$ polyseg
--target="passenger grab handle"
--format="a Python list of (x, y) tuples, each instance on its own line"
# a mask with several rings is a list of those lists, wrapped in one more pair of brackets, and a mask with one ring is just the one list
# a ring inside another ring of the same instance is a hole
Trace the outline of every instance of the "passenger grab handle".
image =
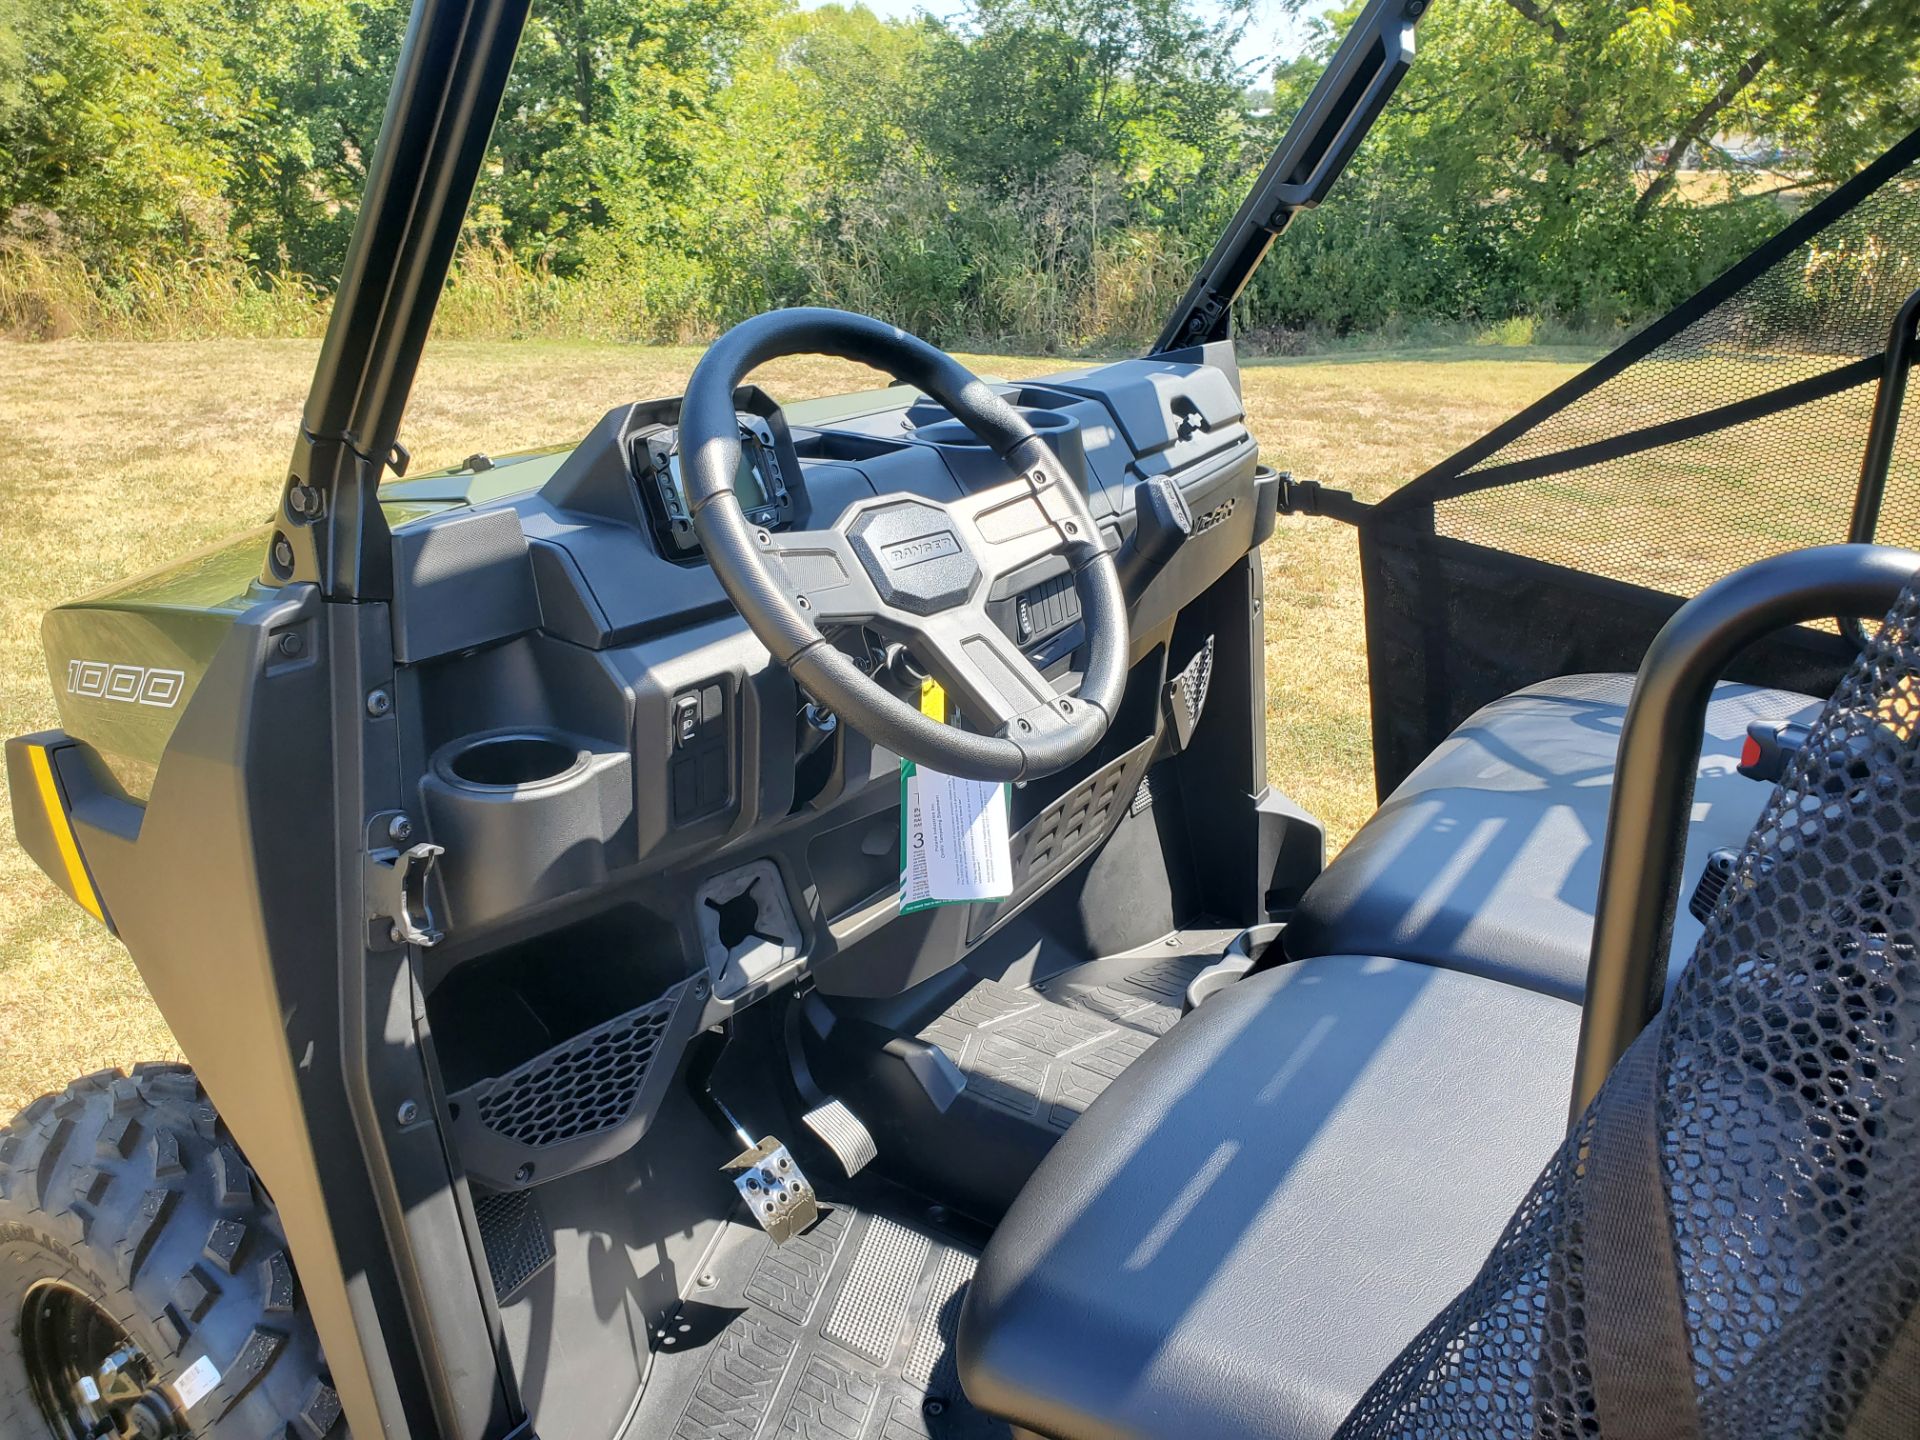
[(1719, 580), (1681, 607), (1655, 637), (1641, 665), (1621, 730), (1605, 837), (1570, 1115), (1576, 1123), (1614, 1065), (1660, 1008), (1676, 910), (1681, 896), (1687, 831), (1709, 700), (1725, 667), (1745, 648), (1782, 627), (1842, 615), (1874, 617), (1885, 613), (1920, 566), (1920, 553), (1873, 545), (1831, 545), (1789, 552), (1753, 563)]

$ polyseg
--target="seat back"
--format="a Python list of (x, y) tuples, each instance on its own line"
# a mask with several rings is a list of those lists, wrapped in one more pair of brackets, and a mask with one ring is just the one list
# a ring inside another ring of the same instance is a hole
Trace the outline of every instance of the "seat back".
[(1694, 956), (1665, 1009), (1622, 1059), (1512, 1218), (1477, 1277), (1380, 1376), (1338, 1432), (1341, 1437), (1660, 1437), (1915, 1436), (1920, 1430), (1920, 900), (1920, 596), (1911, 585), (1833, 696), (1750, 836)]

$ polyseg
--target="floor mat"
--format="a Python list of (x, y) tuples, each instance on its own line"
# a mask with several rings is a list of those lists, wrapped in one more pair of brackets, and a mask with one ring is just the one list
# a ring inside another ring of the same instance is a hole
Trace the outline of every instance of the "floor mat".
[(1054, 1132), (1063, 1132), (1107, 1086), (1180, 1018), (1187, 985), (1199, 971), (1220, 958), (1220, 949), (1235, 932), (1190, 932), (1174, 953), (1136, 952), (1075, 967), (1031, 988), (982, 980), (920, 1031), (920, 1039), (944, 1051), (968, 1078), (960, 1103), (978, 1103)]
[(1007, 1425), (973, 1409), (959, 1389), (952, 1354), (953, 1331), (978, 1252), (937, 1213), (903, 1200), (870, 1210), (835, 1202), (809, 1231), (779, 1248), (750, 1224), (730, 1223), (682, 1304), (654, 1338), (655, 1364), (630, 1436), (672, 1436), (676, 1440), (752, 1440), (756, 1437), (832, 1440), (1009, 1440)]

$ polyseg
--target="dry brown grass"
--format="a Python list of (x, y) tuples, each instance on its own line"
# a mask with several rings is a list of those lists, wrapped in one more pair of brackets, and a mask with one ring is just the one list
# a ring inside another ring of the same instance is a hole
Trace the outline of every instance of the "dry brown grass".
[[(37, 632), (49, 606), (216, 540), (269, 514), (316, 350), (311, 341), (0, 344), (0, 734), (23, 734), (55, 723)], [(1246, 388), (1251, 419), (1273, 463), (1376, 497), (1570, 374), (1574, 356), (1478, 348), (1417, 357), (1271, 363), (1248, 368)], [(125, 952), (51, 885), (13, 843), (10, 807), (0, 805), (0, 1115), (83, 1071), (178, 1053)], [(1326, 819), (1337, 844), (1371, 811), (1372, 790), (1358, 576), (1351, 531), (1327, 522), (1284, 518), (1268, 551), (1270, 756), (1273, 779)], [(446, 342), (431, 347), (405, 431), (419, 468), (454, 462), (479, 447), (495, 453), (578, 434), (618, 401), (679, 391), (699, 352), (689, 348)], [(783, 399), (877, 384), (871, 372), (840, 362), (806, 360), (769, 367), (762, 378)], [(1062, 361), (963, 356), (979, 370), (1013, 377), (1061, 367)]]

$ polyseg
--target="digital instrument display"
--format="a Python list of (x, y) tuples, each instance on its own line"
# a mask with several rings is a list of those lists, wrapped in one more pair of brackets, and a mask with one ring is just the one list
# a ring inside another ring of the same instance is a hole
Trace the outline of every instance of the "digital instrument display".
[[(775, 499), (774, 489), (764, 473), (767, 458), (757, 440), (743, 434), (741, 438), (740, 459), (734, 482), (735, 494), (742, 509), (750, 514), (771, 505)], [(681, 456), (676, 448), (669, 458), (670, 480), (684, 514), (687, 509), (686, 486), (681, 471)]]
[[(657, 425), (634, 437), (631, 443), (631, 464), (663, 553), (678, 561), (691, 562), (699, 557), (700, 548), (692, 517), (675, 425)], [(734, 494), (749, 523), (769, 529), (783, 529), (793, 522), (793, 499), (777, 453), (774, 429), (763, 417), (742, 412), (740, 418), (740, 458), (734, 481)]]

